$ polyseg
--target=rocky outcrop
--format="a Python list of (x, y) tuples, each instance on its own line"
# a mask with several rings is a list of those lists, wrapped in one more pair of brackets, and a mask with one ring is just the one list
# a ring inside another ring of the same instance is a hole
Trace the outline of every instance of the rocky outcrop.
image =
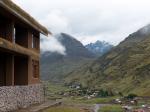
[(20, 86), (12, 86), (0, 87), (0, 112), (6, 112), (14, 110), (21, 108), (25, 108), (33, 104), (36, 104), (40, 103), (44, 101), (44, 93), (43, 89), (42, 84), (34, 84), (36, 85)]

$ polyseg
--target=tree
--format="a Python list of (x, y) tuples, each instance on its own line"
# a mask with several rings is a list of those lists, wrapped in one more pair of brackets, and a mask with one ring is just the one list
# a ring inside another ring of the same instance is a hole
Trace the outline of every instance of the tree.
[(130, 94), (125, 98), (130, 99), (131, 99), (131, 100), (135, 98), (136, 96), (137, 98), (137, 95), (132, 93)]

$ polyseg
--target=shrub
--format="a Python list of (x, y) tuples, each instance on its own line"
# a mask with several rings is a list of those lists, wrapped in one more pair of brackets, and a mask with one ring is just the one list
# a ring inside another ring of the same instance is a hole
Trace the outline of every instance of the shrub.
[(111, 91), (109, 91), (101, 89), (98, 93), (98, 97), (103, 97), (114, 96), (113, 92)]
[(129, 94), (126, 98), (129, 99), (133, 99), (138, 96), (135, 94), (131, 94), (133, 93)]
[(123, 97), (124, 96), (122, 92), (117, 93), (119, 94), (119, 96)]

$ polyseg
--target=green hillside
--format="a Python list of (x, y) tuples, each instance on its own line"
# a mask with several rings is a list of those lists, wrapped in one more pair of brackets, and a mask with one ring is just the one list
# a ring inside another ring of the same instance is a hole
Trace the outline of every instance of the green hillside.
[(85, 66), (80, 67), (80, 68), (75, 70), (69, 74), (67, 75), (69, 76), (65, 78), (66, 83), (75, 82), (79, 82), (84, 86), (92, 87), (97, 88), (104, 88), (111, 89), (115, 91), (120, 91), (126, 93), (135, 93), (139, 95), (143, 95), (148, 96), (150, 95), (150, 25), (147, 26), (130, 35), (122, 42), (117, 46), (114, 48), (109, 52), (103, 56), (96, 60), (91, 64), (90, 63)]
[(62, 79), (66, 76), (65, 75), (78, 68), (81, 66), (82, 66), (86, 65), (84, 64), (90, 61), (92, 62), (93, 60), (88, 58), (72, 59), (67, 58), (63, 58), (63, 60), (61, 60), (51, 63), (53, 62), (45, 62), (41, 64), (41, 69), (44, 69), (41, 71), (42, 77), (42, 79), (48, 81), (54, 82), (58, 82), (59, 83), (63, 81)]

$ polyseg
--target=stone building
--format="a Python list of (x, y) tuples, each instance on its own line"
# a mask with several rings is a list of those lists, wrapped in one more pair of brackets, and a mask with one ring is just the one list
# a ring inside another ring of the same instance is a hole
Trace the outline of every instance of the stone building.
[(26, 107), (32, 104), (39, 103), (43, 101), (43, 92), (42, 87), (40, 83), (39, 67), (40, 43), (40, 33), (41, 33), (45, 35), (51, 34), (50, 33), (45, 27), (40, 24), (33, 18), (31, 16), (10, 0), (0, 0), (0, 111), (9, 111), (24, 107)]

